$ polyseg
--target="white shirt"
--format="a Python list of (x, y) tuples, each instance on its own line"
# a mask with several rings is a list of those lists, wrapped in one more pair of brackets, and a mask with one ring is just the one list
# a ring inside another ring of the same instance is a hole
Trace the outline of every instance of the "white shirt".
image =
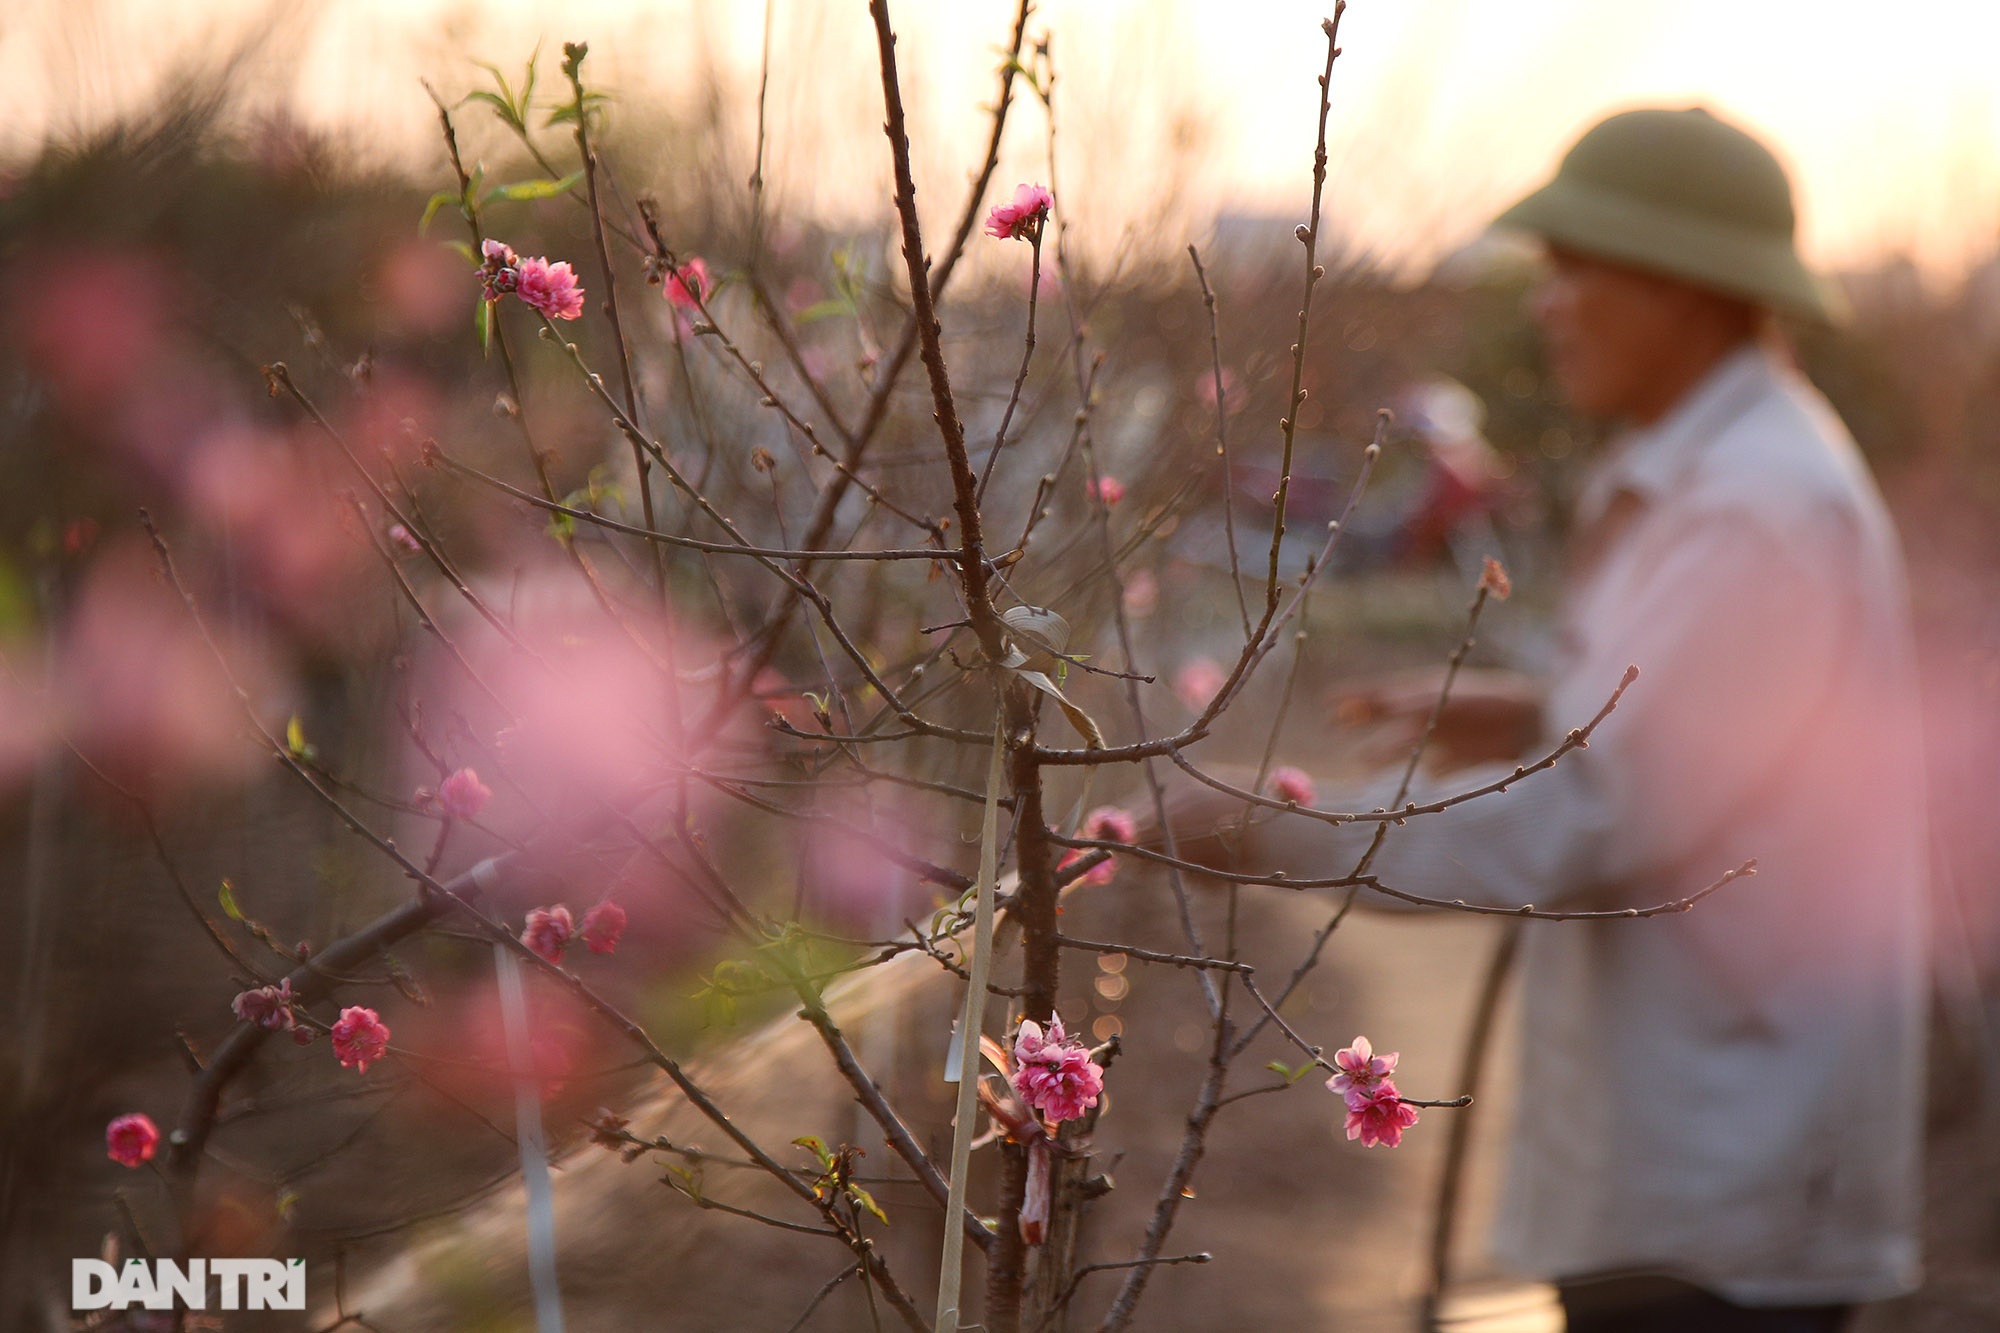
[[(1590, 719), (1632, 663), (1642, 675), (1585, 749), (1508, 790), (1393, 829), (1374, 868), (1386, 883), (1427, 896), (1546, 907), (1642, 907), (1685, 896), (1752, 856), (1760, 869), (1680, 915), (1638, 920), (1525, 923), (1519, 1109), (1495, 1252), (1522, 1272), (1553, 1279), (1617, 1270), (1666, 1270), (1743, 1304), (1841, 1303), (1894, 1296), (1917, 1284), (1926, 1003), (1926, 830), (1911, 628), (1900, 551), (1884, 507), (1847, 433), (1819, 394), (1760, 348), (1734, 352), (1664, 418), (1616, 447), (1583, 497), (1584, 524), (1623, 488), (1643, 503), (1568, 597), (1547, 714), (1555, 738)], [(1344, 873), (1362, 845), (1356, 831), (1284, 815), (1261, 827), (1251, 854), (1301, 874)], [(1499, 773), (1473, 769), (1431, 786), (1433, 796), (1473, 786)]]

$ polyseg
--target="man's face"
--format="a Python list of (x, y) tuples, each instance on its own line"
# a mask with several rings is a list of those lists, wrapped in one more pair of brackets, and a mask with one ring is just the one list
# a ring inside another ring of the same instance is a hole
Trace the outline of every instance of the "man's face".
[(1591, 416), (1648, 423), (1670, 408), (1682, 389), (1673, 372), (1694, 328), (1713, 302), (1708, 295), (1682, 282), (1551, 246), (1549, 272), (1530, 295), (1529, 308), (1543, 335), (1550, 365), (1577, 410)]

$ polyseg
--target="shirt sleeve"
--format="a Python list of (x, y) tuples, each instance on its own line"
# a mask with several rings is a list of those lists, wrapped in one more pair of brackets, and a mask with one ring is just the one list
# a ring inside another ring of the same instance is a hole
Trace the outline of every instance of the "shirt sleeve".
[[(1552, 727), (1580, 727), (1601, 708), (1630, 664), (1641, 675), (1584, 748), (1498, 792), (1391, 828), (1370, 871), (1387, 884), (1411, 893), (1497, 906), (1630, 907), (1636, 885), (1656, 898), (1695, 890), (1730, 866), (1712, 863), (1731, 825), (1752, 818), (1765, 791), (1787, 779), (1787, 763), (1825, 705), (1851, 603), (1838, 572), (1809, 562), (1839, 562), (1838, 543), (1783, 538), (1771, 526), (1739, 511), (1700, 516), (1679, 529), (1664, 555), (1626, 581), (1611, 623), (1589, 626), (1577, 662), (1553, 684), (1548, 712)], [(1248, 850), (1258, 868), (1319, 877), (1351, 872), (1373, 833), (1372, 825), (1334, 826), (1281, 815), (1260, 827)], [(1414, 784), (1407, 800), (1420, 804), (1504, 778), (1512, 768), (1489, 765)], [(1394, 796), (1394, 777), (1322, 801), (1323, 808), (1378, 809)]]

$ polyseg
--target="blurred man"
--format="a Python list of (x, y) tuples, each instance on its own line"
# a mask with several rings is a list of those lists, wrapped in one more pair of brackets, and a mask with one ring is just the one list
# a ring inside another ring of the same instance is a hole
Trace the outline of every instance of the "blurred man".
[[(1752, 856), (1760, 869), (1680, 916), (1526, 924), (1518, 1122), (1495, 1248), (1509, 1265), (1558, 1282), (1573, 1332), (1838, 1330), (1855, 1304), (1908, 1292), (1918, 1281), (1926, 987), (1925, 837), (1911, 630), (1897, 538), (1859, 455), (1827, 403), (1772, 348), (1770, 311), (1828, 319), (1831, 300), (1796, 257), (1790, 185), (1772, 153), (1743, 132), (1700, 109), (1635, 111), (1608, 118), (1577, 142), (1552, 180), (1499, 219), (1543, 238), (1552, 267), (1532, 300), (1554, 370), (1578, 410), (1622, 427), (1581, 498), (1562, 619), (1563, 659), (1541, 698), (1477, 688), (1439, 731), (1447, 753), (1464, 733), (1473, 758), (1499, 712), (1543, 708), (1553, 741), (1595, 714), (1631, 663), (1643, 674), (1586, 748), (1508, 790), (1396, 828), (1373, 869), (1388, 885), (1441, 898), (1569, 910), (1640, 908), (1682, 897)], [(1247, 868), (1327, 875), (1348, 870), (1365, 834), (1285, 814), (1254, 826), (1240, 854)], [(1474, 764), (1430, 780), (1430, 795), (1468, 788), (1506, 772)], [(1321, 801), (1322, 808), (1364, 808), (1390, 800), (1393, 785)]]

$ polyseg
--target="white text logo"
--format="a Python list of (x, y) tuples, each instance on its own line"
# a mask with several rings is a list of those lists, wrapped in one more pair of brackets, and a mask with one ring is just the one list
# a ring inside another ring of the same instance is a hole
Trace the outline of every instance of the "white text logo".
[[(144, 1309), (305, 1310), (305, 1265), (302, 1259), (192, 1259), (183, 1264), (170, 1260), (147, 1261), (135, 1258), (118, 1267), (99, 1259), (72, 1260), (72, 1307), (74, 1311)], [(212, 1279), (216, 1301), (210, 1305)]]

